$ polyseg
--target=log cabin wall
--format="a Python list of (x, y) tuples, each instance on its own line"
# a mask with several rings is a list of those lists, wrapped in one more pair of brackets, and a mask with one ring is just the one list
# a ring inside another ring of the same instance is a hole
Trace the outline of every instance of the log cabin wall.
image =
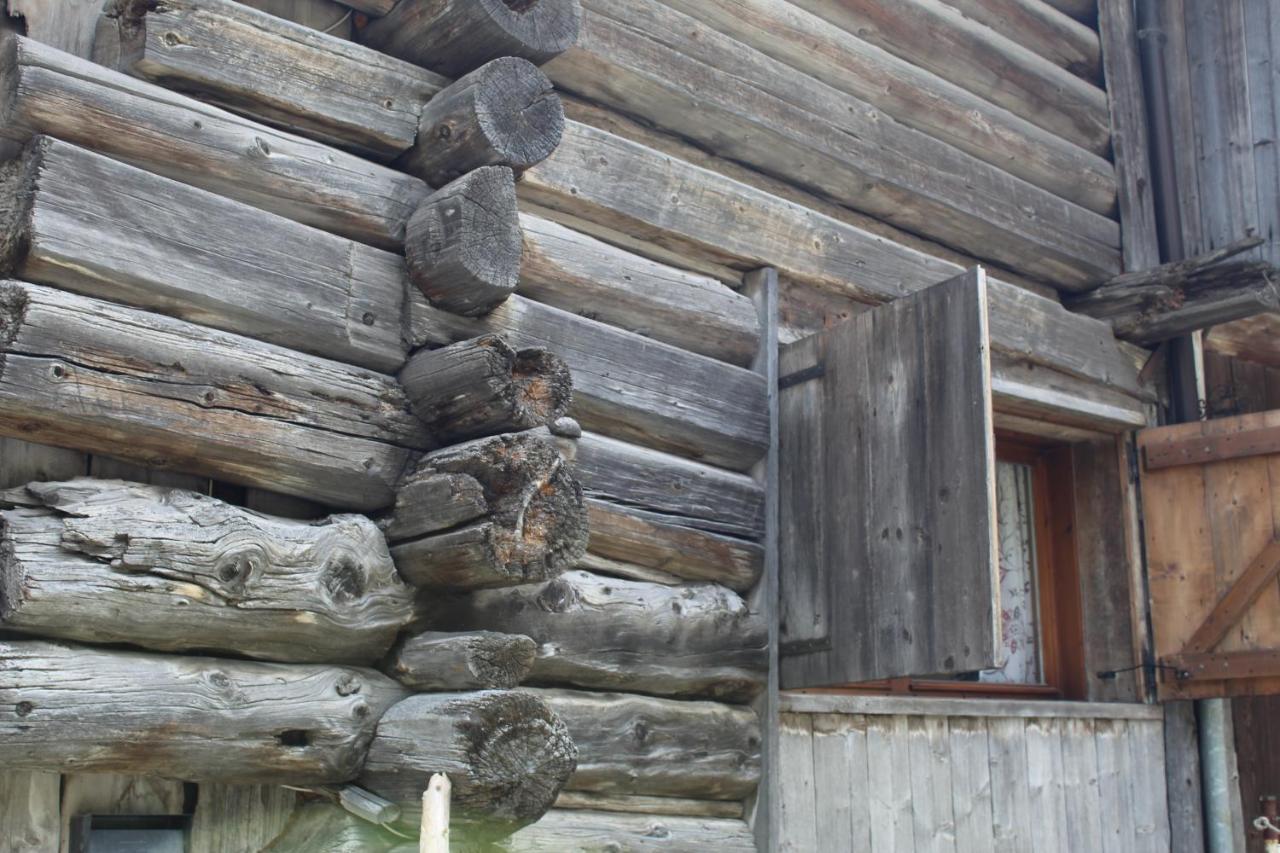
[[(592, 536), (577, 571), (525, 587), (477, 592), (439, 607), (432, 626), (461, 631), (504, 628), (523, 598), (557, 606), (528, 608), (520, 629), (540, 645), (529, 680), (578, 741), (579, 767), (551, 814), (506, 842), (514, 849), (625, 849), (664, 839), (668, 849), (747, 849), (760, 769), (760, 725), (743, 704), (762, 688), (765, 487), (756, 472), (769, 444), (766, 386), (756, 367), (764, 324), (742, 284), (751, 271), (770, 266), (780, 275), (780, 340), (788, 342), (983, 263), (991, 274), (996, 413), (1003, 427), (1075, 443), (1077, 474), (1103, 501), (1079, 497), (1081, 522), (1101, 531), (1082, 558), (1092, 668), (1122, 668), (1134, 662), (1129, 542), (1111, 521), (1125, 507), (1116, 434), (1146, 422), (1149, 399), (1138, 376), (1147, 352), (1115, 341), (1105, 324), (1064, 310), (1058, 295), (1099, 284), (1123, 268), (1101, 44), (1088, 1), (982, 0), (835, 3), (830, 0), (584, 0), (579, 43), (543, 66), (563, 98), (567, 119), (559, 147), (517, 181), (524, 261), (514, 294), (489, 314), (462, 317), (415, 298), (409, 307), (406, 348), (443, 346), (484, 334), (503, 334), (515, 347), (547, 346), (572, 370), (581, 436), (558, 436), (583, 485)], [(29, 45), (16, 62), (36, 79), (15, 135), (43, 133), (111, 160), (93, 167), (144, 184), (158, 175), (186, 185), (164, 193), (178, 217), (198, 198), (209, 218), (243, 216), (243, 227), (359, 260), (361, 289), (398, 275), (408, 216), (430, 189), (420, 178), (370, 163), (373, 129), (344, 115), (347, 153), (334, 149), (332, 100), (289, 105), (306, 118), (281, 122), (248, 74), (214, 51), (184, 70), (150, 58), (154, 85), (108, 72)], [(181, 782), (12, 772), (0, 777), (4, 815), (25, 826), (14, 850), (52, 850), (75, 812), (181, 810)], [(287, 823), (295, 796), (276, 787), (202, 783), (195, 794), (191, 849), (258, 850)], [(102, 455), (39, 448), (6, 438), (5, 486), (84, 473), (147, 481), (162, 477)], [(394, 53), (396, 38), (330, 0), (254, 0), (266, 13)], [(229, 487), (214, 472), (173, 482), (278, 515), (317, 516), (308, 486), (270, 489), (271, 478)], [(225, 305), (184, 313), (180, 283), (156, 268), (126, 302), (253, 336)], [(9, 0), (35, 38), (88, 55), (83, 16), (68, 24), (49, 12), (56, 4)], [(31, 253), (15, 276), (101, 297), (75, 263)], [(366, 339), (362, 355), (317, 353), (386, 371), (387, 346)], [(326, 347), (325, 336), (300, 327), (273, 341), (298, 351)], [(223, 142), (199, 153), (176, 127), (215, 127)], [(1090, 686), (1098, 699), (1135, 699), (1132, 677)], [(698, 646), (683, 666), (662, 660), (672, 642)], [(620, 632), (632, 647), (613, 661), (605, 651)], [(140, 223), (147, 248), (163, 245), (162, 235)], [(37, 99), (44, 79), (55, 81), (50, 107)], [(687, 763), (715, 742), (700, 771)], [(152, 287), (170, 288), (165, 301), (145, 298)], [(56, 208), (58, 184), (41, 185)]]

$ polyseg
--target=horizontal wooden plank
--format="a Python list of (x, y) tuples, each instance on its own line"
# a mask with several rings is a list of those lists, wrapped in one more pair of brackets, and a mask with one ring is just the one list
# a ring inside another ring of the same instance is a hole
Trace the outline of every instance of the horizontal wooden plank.
[(402, 257), (336, 236), (137, 168), (47, 136), (36, 137), (21, 160), (5, 165), (3, 181), (13, 191), (20, 185), (26, 211), (16, 211), (0, 227), (7, 229), (5, 251), (0, 253), (0, 271), (34, 282), (150, 309), (286, 347), (388, 373), (399, 370), (407, 350), (400, 333), (407, 277)]
[(1150, 470), (1187, 465), (1203, 464), (1250, 457), (1280, 453), (1280, 424), (1242, 431), (1207, 435), (1196, 435), (1180, 438), (1150, 436), (1143, 443), (1143, 456), (1145, 467)]
[(783, 692), (779, 706), (784, 713), (954, 716), (960, 717), (1067, 718), (1162, 720), (1163, 714), (1159, 706), (1125, 703), (1101, 703), (992, 699), (959, 699), (820, 693)]
[(1095, 153), (1105, 154), (1111, 139), (1106, 92), (938, 0), (793, 0), (796, 4), (873, 43), (943, 77)]
[[(935, 74), (861, 39), (786, 0), (663, 0), (668, 5), (701, 20), (721, 32), (832, 87), (876, 106), (897, 121), (923, 132), (1052, 193), (1100, 214), (1111, 214), (1117, 200), (1114, 167), (1102, 156), (1092, 153)], [(1014, 0), (1038, 4), (1041, 0)]]
[(587, 0), (580, 43), (545, 67), (558, 86), (647, 119), (711, 147), (715, 152), (791, 181), (828, 198), (1060, 287), (1084, 289), (1120, 271), (1118, 226), (1109, 219), (1072, 204), (927, 135), (892, 120), (876, 108), (751, 49), (654, 0)]
[(598, 811), (553, 809), (536, 823), (522, 829), (498, 844), (497, 849), (511, 853), (563, 853), (570, 850), (579, 853), (613, 853), (620, 850), (631, 851), (650, 850), (693, 851), (714, 850), (720, 853), (755, 853), (757, 847), (750, 827), (745, 821), (699, 817), (630, 815)]
[(662, 815), (742, 819), (743, 815), (742, 803), (736, 801), (704, 800), (659, 796), (620, 796), (578, 791), (564, 791), (558, 797), (553, 807), (557, 809), (578, 809), (648, 815)]
[(23, 142), (40, 132), (181, 181), (312, 226), (386, 249), (403, 244), (405, 222), (431, 190), (423, 181), (367, 161), (346, 152), (268, 126), (5, 31), (0, 33), (0, 135)]
[(1178, 655), (1163, 659), (1162, 663), (1179, 669), (1179, 681), (1199, 680), (1208, 681), (1280, 677), (1280, 654), (1271, 649), (1258, 651), (1237, 651)]
[(408, 327), (411, 345), (442, 345), (488, 333), (502, 334), (516, 348), (543, 347), (564, 359), (573, 374), (574, 400), (570, 413), (587, 428), (606, 435), (740, 471), (748, 470), (765, 451), (768, 428), (763, 378), (751, 371), (679, 349), (667, 344), (514, 295), (483, 318), (466, 318), (438, 311), (417, 293), (410, 293)]

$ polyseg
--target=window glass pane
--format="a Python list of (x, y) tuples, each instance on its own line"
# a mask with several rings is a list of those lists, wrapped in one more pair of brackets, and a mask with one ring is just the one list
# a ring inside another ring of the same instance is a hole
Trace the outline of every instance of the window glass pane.
[(1039, 625), (1032, 474), (1030, 466), (1000, 460), (996, 471), (1001, 635), (1001, 667), (981, 672), (980, 681), (998, 683), (1041, 683)]

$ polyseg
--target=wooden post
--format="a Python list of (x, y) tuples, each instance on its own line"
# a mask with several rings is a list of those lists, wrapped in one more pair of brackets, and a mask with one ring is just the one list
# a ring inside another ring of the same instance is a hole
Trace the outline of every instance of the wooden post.
[(419, 853), (449, 853), (449, 819), (451, 786), (447, 774), (437, 773), (432, 776), (422, 798), (423, 807), (419, 845)]

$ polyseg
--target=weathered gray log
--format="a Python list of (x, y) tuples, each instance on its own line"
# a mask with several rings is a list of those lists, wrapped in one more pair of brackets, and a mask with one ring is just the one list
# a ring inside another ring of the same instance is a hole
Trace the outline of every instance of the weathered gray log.
[(81, 479), (57, 483), (31, 483), (19, 497), (26, 504), (0, 513), (0, 629), (79, 642), (128, 644), (162, 651), (201, 651), (280, 661), (371, 664), (382, 658), (412, 614), (412, 595), (397, 574), (380, 531), (362, 515), (333, 516), (313, 523), (264, 516), (194, 492), (109, 480)]
[(536, 644), (527, 636), (484, 631), (460, 633), (427, 632), (406, 638), (393, 649), (383, 671), (407, 686), (420, 691), (460, 691), (495, 688), (513, 688), (528, 676), (535, 658)]
[(403, 838), (327, 802), (314, 802), (299, 806), (293, 813), (283, 831), (263, 849), (261, 853), (382, 853), (393, 849), (403, 842)]
[(399, 160), (402, 168), (439, 187), (480, 166), (505, 164), (518, 174), (549, 157), (559, 143), (564, 129), (564, 108), (545, 74), (527, 60), (507, 56), (489, 62), (457, 80), (435, 96), (422, 108), (416, 145)]
[(507, 299), (517, 286), (522, 250), (513, 173), (506, 167), (486, 166), (469, 173), (439, 189), (423, 201), (406, 226), (405, 247), (410, 278), (434, 306), (454, 314), (469, 316), (484, 314)]
[(756, 310), (748, 298), (712, 278), (651, 261), (550, 221), (521, 213), (524, 244), (518, 292), (541, 302), (707, 356), (746, 366), (758, 349), (759, 324)]
[(557, 799), (554, 809), (581, 809), (632, 814), (742, 819), (744, 811), (741, 801), (707, 800), (654, 796), (638, 796), (601, 794), (579, 791), (564, 791)]
[(469, 474), (455, 473), (441, 474), (420, 471), (411, 473), (399, 483), (392, 513), (383, 521), (383, 528), (391, 541), (403, 541), (427, 534), (453, 528), (482, 516), (487, 512), (488, 506), (482, 484)]
[(345, 509), (372, 510), (391, 504), (395, 486), (414, 453), (427, 445), (425, 430), (393, 378), (174, 319), (17, 281), (0, 284), (0, 433), (122, 458), (156, 468), (175, 469), (302, 497)]
[[(587, 538), (586, 513), (581, 489), (549, 435), (537, 430), (479, 439), (428, 453), (406, 483), (425, 477), (466, 474), (482, 486), (485, 514), (463, 525), (405, 541), (393, 541), (391, 553), (402, 576), (413, 585), (465, 589), (528, 583), (552, 577), (576, 563), (585, 551)], [(391, 528), (404, 530), (408, 521)], [(430, 515), (429, 507), (417, 504)]]
[(987, 26), (1038, 55), (1091, 82), (1102, 83), (1102, 63), (1100, 39), (1096, 29), (1081, 23), (1060, 11), (1044, 0), (956, 0), (947, 3), (967, 17)]
[(514, 295), (483, 318), (465, 318), (439, 310), (415, 294), (410, 294), (409, 332), (411, 345), (446, 344), (488, 333), (501, 334), (516, 348), (544, 347), (563, 358), (573, 375), (574, 399), (570, 414), (593, 431), (741, 471), (748, 470), (762, 455), (767, 439), (763, 381), (759, 374)]
[(1250, 237), (1197, 257), (1119, 275), (1099, 288), (1066, 301), (1071, 310), (1110, 322), (1117, 337), (1141, 344), (1150, 344), (1239, 319), (1280, 310), (1280, 268), (1262, 260), (1226, 261), (1262, 244), (1262, 237)]
[(336, 666), (266, 663), (102, 650), (60, 643), (29, 641), (0, 641), (0, 761), (6, 768), (77, 772), (108, 772), (175, 777), (196, 781), (259, 782), (304, 785), (346, 781), (359, 772), (379, 717), (408, 691), (376, 671)]
[(404, 804), (406, 820), (420, 812), (421, 796), (432, 773), (447, 773), (452, 786), (451, 818), (499, 837), (536, 820), (548, 810), (576, 766), (577, 751), (562, 721), (538, 697), (514, 691), (487, 690), (468, 693), (419, 694), (397, 703), (380, 718), (359, 783), (384, 797)]
[(487, 61), (506, 56), (520, 57), (540, 65), (572, 46), (577, 39), (582, 14), (578, 0), (470, 0), (464, 3), (441, 3), (434, 0), (401, 0), (381, 18), (371, 21), (356, 35), (360, 41), (390, 54), (451, 76), (459, 76)]
[(521, 688), (539, 697), (563, 720), (578, 750), (578, 766), (565, 789), (617, 795), (646, 795), (717, 800), (741, 800), (754, 791), (761, 778), (761, 729), (756, 713), (748, 708), (703, 701), (682, 701), (626, 694)]
[(405, 290), (404, 262), (398, 256), (320, 231), (119, 162), (47, 136), (37, 136), (21, 159), (0, 167), (0, 186), (8, 203), (0, 211), (0, 274), (142, 307), (302, 351), (386, 372), (397, 370), (407, 354), (399, 329)]
[(583, 571), (570, 571), (544, 583), (475, 592), (468, 595), (422, 603), (424, 624), (440, 630), (492, 629), (527, 634), (540, 645), (529, 684), (562, 685), (676, 696), (704, 696), (734, 701), (751, 699), (764, 686), (767, 639), (764, 623), (737, 594), (713, 584), (693, 584), (677, 587), (597, 576)]
[(450, 81), (422, 68), (349, 41), (230, 0), (112, 0), (105, 7), (93, 48), (96, 62), (137, 75), (291, 131), (370, 156), (389, 159), (411, 148), (416, 138), (421, 106)]
[(326, 145), (284, 132), (7, 32), (0, 32), (0, 135), (25, 142), (33, 133), (47, 134), (302, 223), (385, 248), (398, 248), (403, 242), (405, 222), (430, 189), (423, 181)]
[(663, 851), (667, 853), (754, 853), (757, 849), (751, 827), (743, 820), (692, 817), (636, 815), (584, 810), (568, 810), (554, 809), (535, 825), (526, 827), (499, 843), (498, 849), (512, 853), (638, 853), (642, 851)]
[(482, 436), (546, 426), (566, 413), (572, 397), (572, 379), (563, 360), (542, 348), (515, 350), (499, 335), (487, 335), (434, 350), (424, 349), (415, 352), (398, 374), (415, 412), (442, 443), (461, 441)]

